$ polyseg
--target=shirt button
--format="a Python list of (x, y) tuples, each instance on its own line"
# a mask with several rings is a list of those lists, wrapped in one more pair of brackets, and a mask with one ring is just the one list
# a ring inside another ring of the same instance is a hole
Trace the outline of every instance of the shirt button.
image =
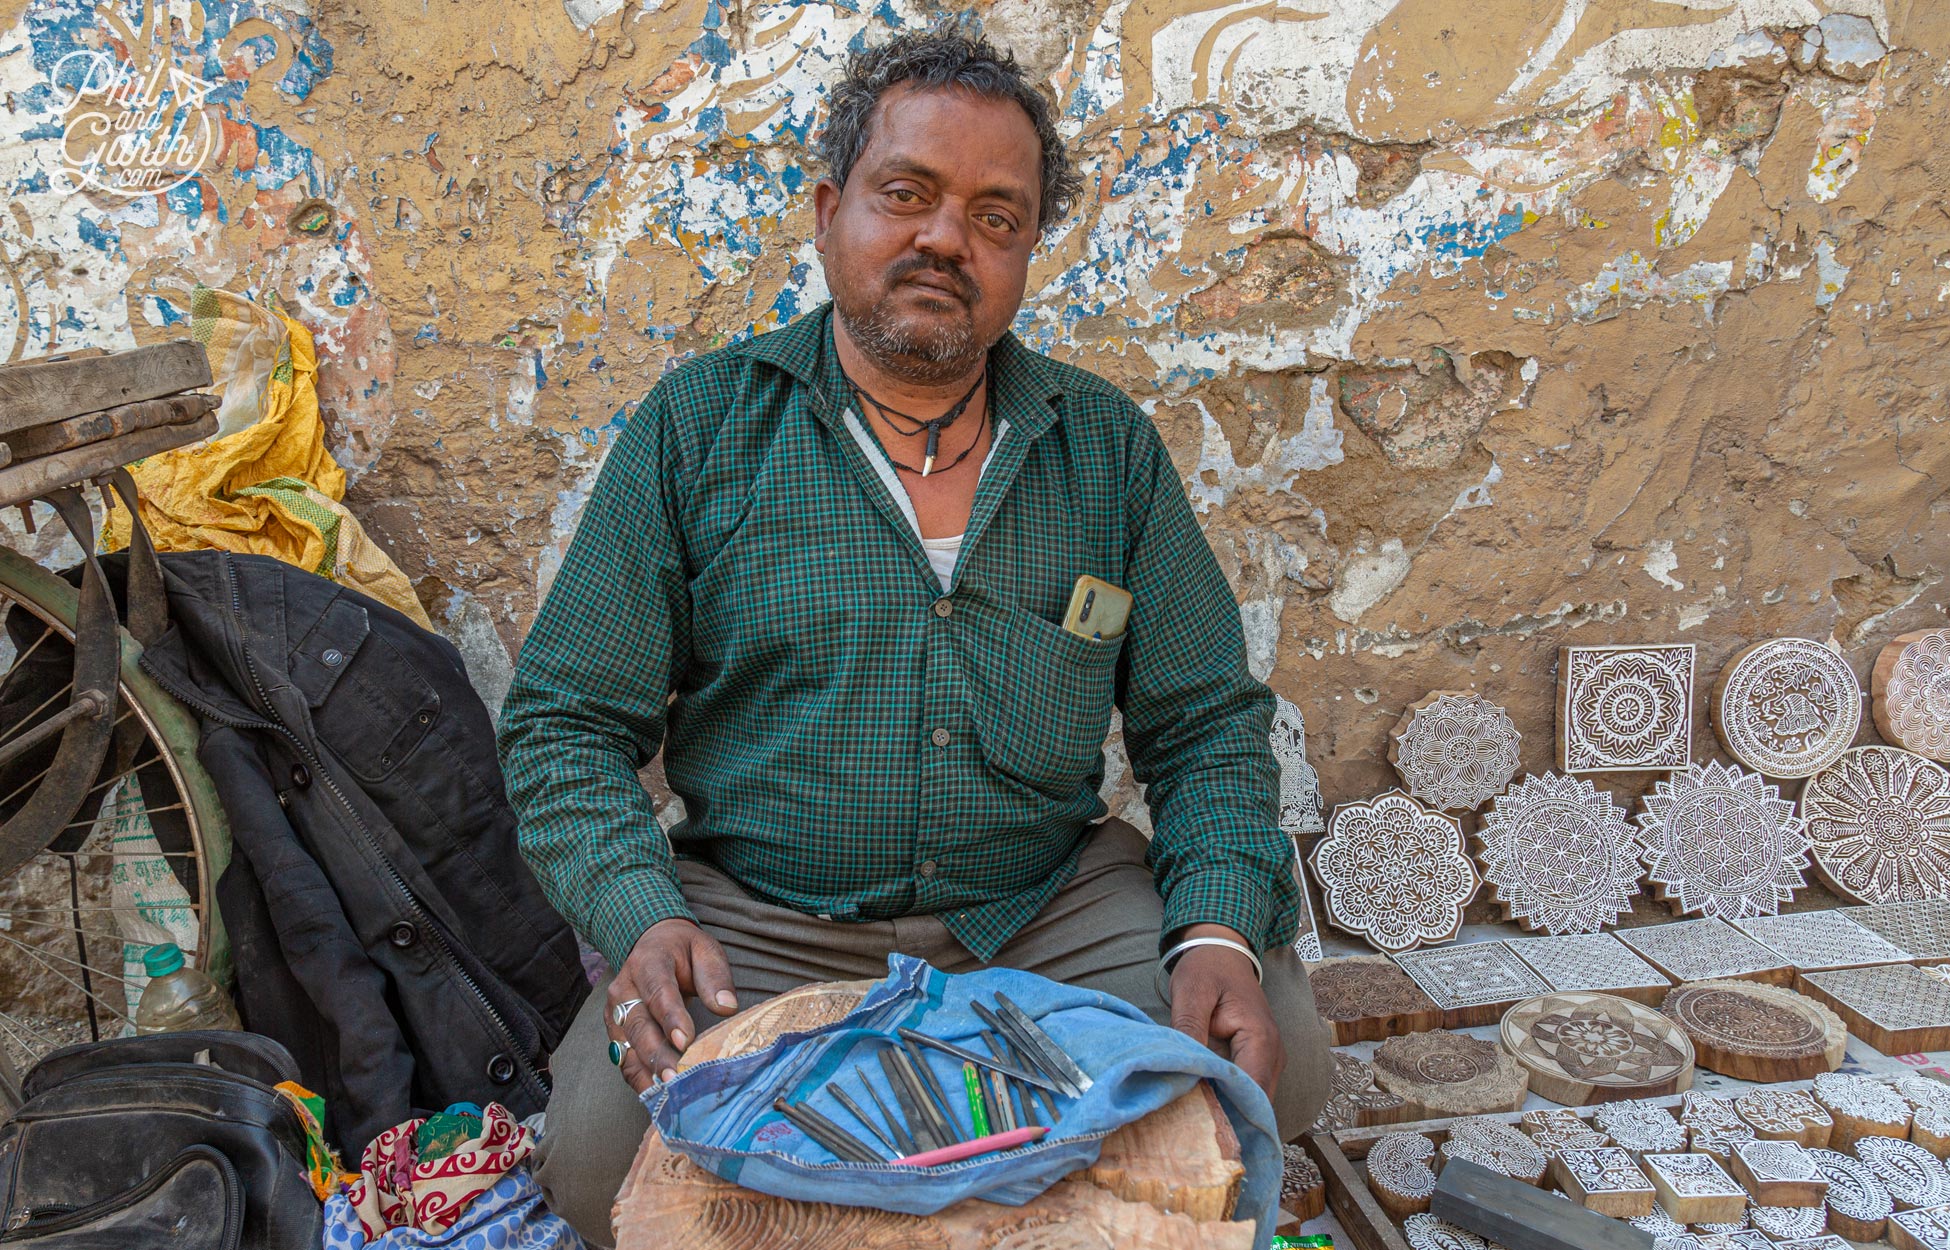
[(931, 742), (938, 747), (945, 747), (950, 743), (952, 736), (949, 730), (945, 728), (936, 728), (931, 735)]
[(952, 601), (944, 597), (936, 601), (933, 606), (934, 614), (941, 618), (946, 618), (952, 615), (953, 609)]
[(922, 877), (931, 877), (936, 873), (937, 866), (936, 862), (932, 860), (925, 860), (919, 866), (919, 872)]

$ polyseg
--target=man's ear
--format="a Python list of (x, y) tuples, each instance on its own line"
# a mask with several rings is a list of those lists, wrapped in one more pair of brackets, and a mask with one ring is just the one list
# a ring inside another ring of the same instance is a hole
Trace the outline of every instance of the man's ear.
[(843, 192), (840, 184), (830, 177), (825, 177), (817, 183), (814, 190), (815, 228), (813, 240), (816, 251), (824, 255), (826, 236), (839, 205)]

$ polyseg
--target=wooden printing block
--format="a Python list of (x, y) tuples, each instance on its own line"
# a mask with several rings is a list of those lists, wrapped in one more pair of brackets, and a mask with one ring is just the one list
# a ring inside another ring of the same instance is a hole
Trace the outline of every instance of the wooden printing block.
[(1754, 1229), (1742, 1229), (1736, 1231), (1694, 1235), (1694, 1246), (1689, 1246), (1686, 1250), (1774, 1250), (1774, 1243), (1768, 1238)]
[(1950, 1250), (1950, 1205), (1899, 1212), (1892, 1216), (1887, 1230), (1889, 1243), (1897, 1250)]
[(1610, 994), (1590, 992), (1555, 992), (1522, 1002), (1505, 1013), (1499, 1028), (1500, 1043), (1527, 1070), (1531, 1089), (1549, 1101), (1574, 1106), (1624, 1099), (1665, 1096), (1689, 1088), (1693, 1081), (1694, 1050), (1685, 1033), (1670, 1019), (1642, 1004)]
[(1797, 981), (1806, 992), (1835, 1011), (1857, 1036), (1890, 1056), (1950, 1049), (1950, 980), (1904, 963), (1806, 974)]
[(1283, 1147), (1283, 1167), (1280, 1206), (1302, 1222), (1316, 1218), (1324, 1212), (1326, 1203), (1325, 1182), (1321, 1170), (1298, 1144), (1288, 1144)]
[(1651, 1102), (1634, 1100), (1604, 1104), (1592, 1115), (1596, 1127), (1610, 1134), (1617, 1146), (1626, 1150), (1636, 1158), (1648, 1154), (1673, 1153), (1685, 1150), (1689, 1139), (1689, 1130), (1663, 1108)]
[(1527, 1073), (1494, 1043), (1439, 1029), (1386, 1040), (1374, 1053), (1372, 1063), (1378, 1085), (1405, 1100), (1414, 1118), (1427, 1118), (1513, 1112), (1520, 1108), (1528, 1091)]
[(1806, 1149), (1795, 1141), (1753, 1141), (1734, 1143), (1730, 1153), (1730, 1171), (1745, 1188), (1755, 1204), (1764, 1207), (1819, 1207), (1824, 1203), (1828, 1185), (1827, 1180)]
[(1621, 1219), (1651, 1214), (1657, 1193), (1643, 1171), (1629, 1153), (1617, 1147), (1599, 1147), (1590, 1149), (1564, 1149), (1550, 1162), (1549, 1175), (1558, 1188), (1574, 1201), (1600, 1214)]
[(1385, 956), (1356, 956), (1325, 961), (1307, 969), (1319, 1015), (1328, 1023), (1334, 1045), (1341, 1046), (1438, 1028), (1442, 1023), (1442, 1009), (1404, 972)]
[(1388, 1213), (1399, 1219), (1411, 1214), (1427, 1211), (1435, 1186), (1435, 1146), (1429, 1138), (1419, 1133), (1404, 1132), (1385, 1135), (1373, 1143), (1365, 1160), (1368, 1185), (1376, 1200)]
[(1927, 1209), (1950, 1204), (1950, 1169), (1923, 1148), (1907, 1140), (1872, 1136), (1859, 1139), (1855, 1145), (1856, 1156), (1873, 1171), (1877, 1179), (1889, 1193), (1897, 1210)]
[(1840, 1237), (1831, 1233), (1827, 1233), (1810, 1237), (1777, 1242), (1772, 1250), (1855, 1250)]
[(1497, 1024), (1510, 1006), (1550, 991), (1544, 980), (1500, 940), (1462, 944), (1400, 953), (1395, 956), (1396, 964), (1409, 974), (1443, 1010), (1443, 1028), (1455, 1029)]
[(1892, 1199), (1869, 1167), (1853, 1157), (1828, 1149), (1814, 1149), (1810, 1153), (1830, 1184), (1826, 1199), (1830, 1231), (1852, 1241), (1877, 1241), (1883, 1236), (1894, 1208)]
[(1896, 1083), (1896, 1090), (1912, 1105), (1910, 1140), (1940, 1159), (1950, 1159), (1950, 1083), (1921, 1073), (1901, 1077)]
[(1861, 1138), (1872, 1136), (1907, 1138), (1911, 1121), (1910, 1104), (1888, 1084), (1853, 1074), (1827, 1073), (1815, 1078), (1811, 1093), (1835, 1121), (1828, 1146), (1835, 1150), (1848, 1150)]
[(1448, 1137), (1438, 1151), (1443, 1166), (1456, 1159), (1465, 1159), (1528, 1184), (1542, 1184), (1548, 1160), (1542, 1148), (1516, 1126), (1492, 1117), (1478, 1116), (1454, 1120), (1448, 1127)]
[(1827, 1221), (1825, 1203), (1805, 1207), (1750, 1205), (1748, 1215), (1753, 1227), (1776, 1240), (1793, 1240), (1818, 1236), (1825, 1232)]
[(1611, 1145), (1610, 1136), (1593, 1128), (1573, 1111), (1567, 1108), (1545, 1108), (1524, 1113), (1518, 1126), (1533, 1140), (1549, 1159), (1566, 1148), (1587, 1149)]
[(1803, 1091), (1765, 1088), (1749, 1091), (1735, 1098), (1735, 1107), (1743, 1119), (1754, 1128), (1757, 1137), (1764, 1140), (1790, 1140), (1811, 1148), (1827, 1147), (1835, 1121), (1809, 1093)]
[(1677, 1154), (1647, 1154), (1641, 1160), (1645, 1174), (1654, 1187), (1659, 1205), (1676, 1221), (1684, 1223), (1737, 1222), (1744, 1216), (1748, 1200), (1746, 1190), (1710, 1157), (1695, 1153)]
[(1788, 989), (1734, 979), (1686, 983), (1669, 992), (1660, 1009), (1689, 1037), (1698, 1066), (1738, 1079), (1764, 1083), (1806, 1079), (1839, 1068), (1845, 1052), (1848, 1031), (1836, 1014), (1812, 999)]

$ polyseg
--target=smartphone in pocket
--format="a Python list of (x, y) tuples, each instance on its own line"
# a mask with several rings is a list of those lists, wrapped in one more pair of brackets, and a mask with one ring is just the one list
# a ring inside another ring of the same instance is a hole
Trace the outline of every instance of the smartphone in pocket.
[(1134, 598), (1129, 592), (1102, 579), (1086, 574), (1077, 578), (1063, 622), (1063, 629), (1085, 638), (1103, 640), (1113, 639), (1124, 633)]

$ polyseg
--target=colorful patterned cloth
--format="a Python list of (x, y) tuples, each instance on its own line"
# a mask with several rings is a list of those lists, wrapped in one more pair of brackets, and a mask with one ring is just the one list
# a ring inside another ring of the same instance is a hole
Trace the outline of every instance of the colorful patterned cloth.
[(533, 1136), (500, 1105), (491, 1102), (483, 1111), (479, 1133), (439, 1159), (420, 1159), (415, 1149), (416, 1134), (426, 1120), (413, 1119), (377, 1135), (362, 1154), (362, 1174), (349, 1185), (347, 1194), (368, 1239), (376, 1239), (391, 1229), (406, 1227), (436, 1233), (445, 1231), (468, 1211), (469, 1205), (527, 1159), (533, 1149)]
[(343, 1183), (357, 1179), (353, 1175), (343, 1172), (338, 1157), (325, 1138), (322, 1126), (325, 1104), (322, 1098), (295, 1082), (283, 1082), (274, 1087), (293, 1107), (304, 1123), (307, 1137), (307, 1174), (316, 1196), (322, 1201), (333, 1194)]
[(397, 1227), (371, 1237), (344, 1191), (335, 1194), (325, 1202), (323, 1250), (584, 1250), (585, 1244), (568, 1223), (547, 1210), (539, 1186), (525, 1167), (517, 1167), (478, 1196), (444, 1230), (434, 1231)]

